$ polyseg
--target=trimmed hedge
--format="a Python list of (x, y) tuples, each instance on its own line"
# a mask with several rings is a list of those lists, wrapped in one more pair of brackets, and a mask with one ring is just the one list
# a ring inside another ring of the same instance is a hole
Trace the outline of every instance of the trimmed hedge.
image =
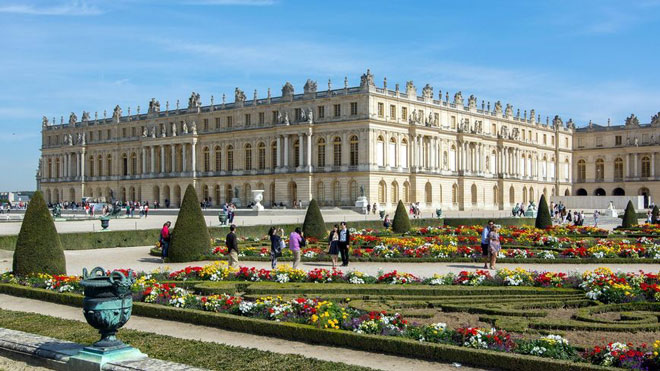
[(41, 192), (37, 191), (33, 196), (26, 211), (16, 242), (13, 258), (12, 270), (15, 274), (25, 276), (31, 274), (44, 273), (54, 275), (66, 274), (66, 261), (60, 240), (52, 218)]
[(171, 238), (171, 245), (169, 248), (167, 257), (169, 262), (185, 262), (201, 259), (211, 248), (211, 239), (201, 208), (195, 189), (192, 185), (188, 185), (186, 189), (174, 229)]
[(328, 238), (328, 231), (322, 215), (317, 202), (315, 199), (312, 199), (307, 209), (304, 220), (302, 228), (305, 238), (312, 237), (316, 238), (320, 240)]
[(405, 233), (411, 230), (411, 225), (409, 217), (403, 202), (399, 200), (392, 223), (392, 231), (399, 233)]
[(535, 225), (536, 228), (543, 229), (553, 226), (552, 221), (548, 207), (548, 205), (544, 194), (542, 194), (540, 199), (539, 204)]
[[(510, 353), (462, 347), (444, 344), (426, 343), (398, 337), (360, 334), (342, 330), (321, 329), (308, 325), (286, 322), (279, 322), (190, 309), (184, 309), (154, 304), (135, 302), (133, 306), (133, 315), (175, 321), (285, 339), (361, 350), (438, 361), (457, 362), (482, 367), (521, 371), (554, 370), (584, 371), (589, 370), (612, 370), (609, 368), (581, 363)], [(0, 291), (11, 295), (29, 297), (41, 300), (76, 306), (82, 305), (82, 295), (63, 294), (42, 289), (38, 289), (8, 284), (0, 284)], [(67, 296), (69, 302), (63, 302), (57, 296)]]
[(626, 207), (623, 218), (622, 223), (622, 227), (625, 228), (629, 228), (639, 224), (635, 209), (632, 203), (632, 201), (629, 201)]

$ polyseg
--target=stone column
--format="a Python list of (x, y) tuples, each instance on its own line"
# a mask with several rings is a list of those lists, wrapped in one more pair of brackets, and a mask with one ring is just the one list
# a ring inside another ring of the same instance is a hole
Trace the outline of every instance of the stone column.
[(304, 138), (302, 133), (299, 133), (299, 144), (298, 149), (299, 167), (302, 167), (304, 163), (303, 149), (304, 145)]
[(176, 146), (173, 144), (170, 145), (171, 159), (171, 171), (172, 173), (175, 172), (176, 168)]
[(629, 159), (630, 155), (629, 154), (625, 154), (625, 163), (624, 178), (626, 178), (630, 176), (630, 170)]
[(640, 174), (638, 170), (638, 153), (635, 153), (634, 156), (634, 172), (633, 176), (637, 178)]
[[(280, 168), (281, 166), (281, 137), (278, 135), (276, 139), (276, 168)], [(270, 196), (273, 197), (274, 197), (274, 195)]]
[(150, 157), (151, 155), (150, 162), (150, 173), (152, 173), (152, 175), (155, 171), (155, 159), (154, 146), (150, 146)]
[(650, 175), (653, 179), (655, 176), (655, 153), (652, 152), (650, 155), (651, 160), (650, 169)]
[(312, 166), (312, 135), (311, 130), (307, 135), (307, 150), (306, 157), (307, 161), (306, 162), (306, 166), (308, 170), (311, 170)]
[(194, 177), (196, 176), (197, 168), (196, 147), (196, 143), (197, 139), (193, 139), (193, 141), (191, 147), (191, 169), (193, 174), (191, 175)]
[[(165, 146), (161, 144), (160, 146), (161, 152), (161, 159), (160, 163), (161, 167), (161, 175), (165, 173)], [(169, 198), (169, 194), (167, 197)]]
[(288, 171), (288, 135), (285, 135), (284, 138), (284, 162), (283, 160), (285, 171)]

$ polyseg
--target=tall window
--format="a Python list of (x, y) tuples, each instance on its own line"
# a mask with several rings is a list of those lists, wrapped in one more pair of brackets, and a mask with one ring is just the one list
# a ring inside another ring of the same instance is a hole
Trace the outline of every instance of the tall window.
[(410, 184), (407, 182), (405, 182), (403, 186), (403, 202), (406, 203), (410, 203)]
[(596, 180), (602, 181), (604, 178), (604, 161), (605, 160), (601, 159), (596, 160), (595, 176)]
[(401, 107), (401, 119), (405, 121), (408, 117), (407, 111), (407, 107)]
[(217, 117), (215, 119), (215, 129), (220, 129), (221, 127), (221, 118)]
[(350, 137), (350, 166), (357, 166), (358, 164), (358, 137), (354, 135)]
[(334, 117), (339, 117), (341, 114), (341, 105), (339, 104), (334, 104)]
[(220, 146), (216, 146), (214, 151), (215, 153), (215, 171), (221, 171), (222, 166), (221, 163), (222, 158), (221, 153), (221, 148)]
[(397, 204), (399, 199), (398, 190), (398, 185), (396, 182), (392, 182), (391, 187), (391, 203), (393, 204)]
[(341, 166), (341, 160), (342, 154), (341, 145), (342, 145), (340, 137), (336, 137), (334, 138), (333, 147), (333, 165), (336, 166)]
[(389, 143), (388, 154), (388, 165), (392, 167), (396, 167), (396, 142), (395, 138), (391, 138)]
[(386, 185), (384, 181), (382, 181), (379, 183), (378, 190), (378, 202), (382, 204), (386, 202)]
[(376, 162), (378, 166), (384, 166), (384, 161), (385, 153), (384, 140), (382, 136), (377, 137), (377, 144), (376, 153), (377, 159), (376, 157)]
[(408, 155), (408, 151), (407, 140), (403, 139), (401, 142), (400, 148), (400, 152), (399, 156), (400, 160), (399, 166), (403, 168), (407, 168), (408, 166), (407, 161)]
[(265, 143), (261, 142), (258, 146), (258, 166), (260, 170), (264, 170), (266, 165), (266, 148)]
[(623, 179), (623, 159), (621, 158), (616, 158), (614, 162), (614, 177), (617, 181)]
[(94, 156), (90, 156), (89, 159), (89, 176), (93, 177), (94, 175)]
[(384, 103), (378, 103), (378, 108), (377, 106), (378, 113), (378, 117), (384, 118)]
[(271, 166), (272, 168), (276, 168), (277, 166), (277, 142), (275, 141), (274, 140), (271, 144)]
[(317, 198), (319, 201), (319, 202), (323, 204), (325, 201), (325, 189), (324, 184), (323, 182), (319, 182), (318, 184), (317, 182)]
[(137, 157), (136, 153), (132, 153), (131, 158), (131, 167), (130, 171), (131, 175), (136, 175), (137, 173)]
[(246, 144), (245, 149), (245, 170), (251, 170), (252, 168), (252, 151), (251, 146), (250, 144)]
[(350, 105), (350, 112), (351, 116), (354, 116), (358, 114), (358, 106), (357, 102), (351, 102)]
[(357, 186), (357, 182), (353, 180), (349, 184), (349, 193), (350, 201), (353, 205), (357, 199), (357, 192), (358, 194)]
[(204, 147), (203, 151), (204, 165), (204, 172), (209, 172), (210, 170), (210, 152), (208, 147)]
[(250, 127), (251, 125), (251, 114), (247, 113), (249, 114), (245, 114), (245, 125), (246, 127)]
[(578, 182), (584, 182), (586, 177), (586, 164), (585, 160), (579, 160), (577, 166), (577, 177)]
[(644, 156), (641, 161), (642, 167), (642, 172), (641, 176), (644, 177), (650, 177), (651, 173), (650, 159), (648, 156)]
[(300, 151), (299, 151), (301, 143), (300, 144), (299, 140), (295, 140), (293, 147), (294, 155), (294, 165), (295, 167), (299, 167), (300, 165)]
[(102, 176), (103, 174), (103, 159), (101, 155), (100, 154), (97, 158), (97, 172), (96, 172), (98, 176)]
[(233, 126), (233, 117), (231, 116), (227, 116), (227, 128), (232, 128)]
[(390, 119), (395, 120), (396, 120), (396, 106), (394, 105), (390, 105)]
[(324, 118), (325, 116), (325, 107), (323, 106), (318, 106), (318, 118)]
[(227, 171), (233, 171), (234, 164), (233, 153), (233, 146), (229, 145), (227, 148), (227, 167), (226, 165)]
[[(109, 154), (108, 153), (106, 160), (106, 176), (111, 176), (112, 172), (112, 156)], [(161, 160), (162, 162), (162, 159)]]
[(122, 174), (123, 176), (127, 176), (128, 174), (128, 159), (126, 154), (123, 154), (122, 159)]
[(324, 138), (320, 138), (318, 141), (317, 146), (317, 166), (320, 167), (324, 167), (326, 164), (326, 143)]
[(260, 126), (264, 125), (265, 120), (265, 116), (264, 112), (259, 112), (258, 117), (258, 123)]

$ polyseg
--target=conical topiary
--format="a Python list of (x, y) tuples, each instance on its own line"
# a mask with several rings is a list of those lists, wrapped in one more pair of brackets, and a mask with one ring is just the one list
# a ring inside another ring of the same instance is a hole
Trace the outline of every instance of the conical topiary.
[(660, 210), (657, 205), (654, 205), (653, 209), (652, 210), (652, 224), (658, 224), (660, 221)]
[(315, 199), (312, 199), (307, 209), (305, 217), (303, 224), (302, 229), (304, 233), (305, 237), (313, 237), (319, 239), (319, 240), (327, 238), (328, 233), (326, 229), (324, 220), (317, 202)]
[(60, 239), (51, 216), (41, 192), (37, 190), (31, 199), (27, 208), (17, 240), (13, 257), (13, 274), (23, 276), (33, 273), (45, 273), (53, 275), (59, 275), (66, 274), (66, 262)]
[(542, 194), (540, 199), (539, 204), (538, 210), (535, 223), (535, 227), (541, 229), (552, 227), (552, 222), (547, 203), (544, 195)]
[(171, 240), (171, 244), (168, 251), (168, 259), (172, 262), (183, 262), (203, 259), (211, 250), (211, 240), (195, 189), (191, 184), (187, 186), (184, 196), (172, 235)]
[(625, 228), (629, 228), (634, 226), (638, 224), (637, 218), (636, 211), (631, 201), (629, 201), (626, 207), (623, 218), (622, 227)]
[(397, 233), (403, 233), (408, 232), (411, 228), (410, 221), (405, 207), (402, 201), (399, 200), (395, 213), (394, 218), (392, 224), (392, 230)]

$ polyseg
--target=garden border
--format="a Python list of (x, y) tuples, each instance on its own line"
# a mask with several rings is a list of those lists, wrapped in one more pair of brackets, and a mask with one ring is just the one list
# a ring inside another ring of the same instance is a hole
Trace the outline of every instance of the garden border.
[[(250, 318), (227, 314), (188, 309), (177, 308), (154, 304), (134, 302), (133, 313), (147, 317), (171, 320), (259, 335), (276, 337), (294, 341), (306, 341), (311, 343), (343, 347), (421, 359), (457, 362), (482, 367), (490, 367), (509, 370), (536, 371), (540, 368), (547, 370), (569, 370), (573, 371), (600, 370), (616, 370), (618, 369), (589, 364), (551, 359), (526, 355), (468, 348), (445, 344), (423, 343), (410, 339), (373, 335), (359, 334), (342, 330), (320, 329), (307, 325), (285, 322), (279, 322)], [(0, 283), (0, 292), (11, 295), (20, 296), (74, 306), (82, 306), (83, 295), (52, 292), (47, 290)], [(413, 353), (417, 357), (410, 357)]]

